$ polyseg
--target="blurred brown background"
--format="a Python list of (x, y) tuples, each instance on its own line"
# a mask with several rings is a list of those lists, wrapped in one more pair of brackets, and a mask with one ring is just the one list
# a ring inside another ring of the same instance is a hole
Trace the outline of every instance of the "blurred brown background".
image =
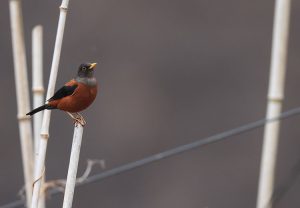
[[(94, 105), (83, 113), (88, 123), (85, 129), (80, 162), (79, 175), (85, 168), (87, 158), (105, 159), (108, 169), (183, 144), (262, 118), (265, 114), (272, 32), (274, 1), (244, 0), (180, 0), (93, 0), (85, 1), (71, 0), (67, 21), (57, 84), (58, 87), (75, 75), (78, 65), (86, 61), (94, 61), (100, 63), (96, 70), (96, 75), (101, 85), (101, 91)], [(237, 207), (250, 208), (255, 207), (262, 138), (262, 128), (222, 142), (191, 151), (153, 164), (76, 189), (73, 207), (140, 208), (163, 208), (167, 207), (178, 208), (221, 208)], [(0, 78), (1, 95), (0, 110), (1, 119), (0, 160), (0, 206), (17, 199), (16, 194), (23, 184), (23, 178), (18, 129), (9, 18), (8, 1), (2, 1), (0, 9), (0, 57), (2, 74)], [(44, 25), (44, 45), (45, 87), (47, 87), (58, 18), (60, 1), (48, 1), (29, 0), (23, 2), (23, 7), (30, 79), (31, 57), (31, 29), (37, 24)], [(47, 179), (66, 178), (73, 129), (72, 123), (66, 114), (55, 110), (52, 117), (47, 157)], [(299, 105), (300, 53), (300, 27), (297, 21), (300, 17), (300, 3), (293, 0), (292, 6), (286, 91), (285, 110)], [(283, 184), (293, 167), (299, 159), (300, 136), (299, 117), (294, 117), (283, 122), (280, 141), (277, 171), (276, 186)], [(299, 207), (300, 181), (296, 181), (294, 185), (276, 207)], [(48, 201), (48, 208), (60, 207), (62, 203), (62, 194)]]

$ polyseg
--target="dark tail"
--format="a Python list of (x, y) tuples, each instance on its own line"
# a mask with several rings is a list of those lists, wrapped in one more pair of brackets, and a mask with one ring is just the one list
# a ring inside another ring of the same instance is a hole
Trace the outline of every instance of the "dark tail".
[(44, 105), (39, 107), (33, 110), (26, 114), (26, 115), (30, 115), (31, 116), (36, 113), (46, 109), (53, 109), (55, 108), (47, 104)]

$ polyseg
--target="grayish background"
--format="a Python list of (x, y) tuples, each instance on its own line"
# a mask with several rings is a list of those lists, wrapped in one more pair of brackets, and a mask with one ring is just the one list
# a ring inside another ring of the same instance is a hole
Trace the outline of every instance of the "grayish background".
[[(71, 0), (65, 33), (57, 85), (60, 86), (75, 75), (78, 65), (86, 61), (100, 62), (96, 70), (96, 75), (101, 85), (101, 91), (93, 106), (83, 113), (88, 123), (85, 129), (80, 162), (79, 175), (83, 172), (88, 158), (106, 159), (107, 169), (186, 143), (262, 118), (265, 112), (270, 57), (274, 1), (246, 0), (180, 0), (91, 0), (85, 1)], [(86, 186), (76, 189), (73, 207), (108, 208), (163, 208), (167, 207), (178, 208), (203, 208), (236, 207), (251, 208), (255, 206), (262, 136), (262, 128), (233, 138), (229, 140), (198, 149)], [(2, 1), (0, 9), (0, 53), (1, 67), (0, 86), (1, 92), (0, 113), (1, 117), (0, 162), (0, 205), (4, 204), (16, 199), (16, 195), (23, 183), (23, 178), (18, 131), (8, 6), (8, 1)], [(58, 18), (60, 1), (48, 1), (29, 0), (23, 2), (29, 70), (31, 66), (30, 47), (31, 28), (37, 24), (42, 24), (44, 28), (44, 44), (45, 88), (48, 79)], [(72, 123), (64, 112), (56, 111), (52, 115), (47, 160), (47, 179), (66, 178), (73, 129)], [(286, 93), (284, 109), (299, 106), (300, 53), (300, 28), (298, 23), (300, 7), (299, 1), (293, 1), (292, 9)], [(296, 117), (283, 122), (279, 149), (276, 185), (281, 185), (287, 178), (292, 168), (300, 158), (299, 152), (300, 118)], [(300, 181), (296, 181), (295, 185), (280, 202), (277, 207), (299, 207)], [(60, 207), (62, 203), (62, 194), (48, 201), (48, 207)]]

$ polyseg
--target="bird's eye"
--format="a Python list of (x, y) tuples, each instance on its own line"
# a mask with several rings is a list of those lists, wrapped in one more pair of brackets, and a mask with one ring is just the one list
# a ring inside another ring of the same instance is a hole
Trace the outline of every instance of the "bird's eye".
[(86, 71), (87, 68), (86, 67), (82, 67), (82, 70), (85, 71)]

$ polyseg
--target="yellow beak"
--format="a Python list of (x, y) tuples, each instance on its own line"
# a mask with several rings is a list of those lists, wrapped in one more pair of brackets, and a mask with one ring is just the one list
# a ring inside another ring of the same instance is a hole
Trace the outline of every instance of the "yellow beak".
[(94, 69), (94, 67), (98, 64), (96, 63), (92, 63), (91, 65), (90, 63), (89, 69)]

